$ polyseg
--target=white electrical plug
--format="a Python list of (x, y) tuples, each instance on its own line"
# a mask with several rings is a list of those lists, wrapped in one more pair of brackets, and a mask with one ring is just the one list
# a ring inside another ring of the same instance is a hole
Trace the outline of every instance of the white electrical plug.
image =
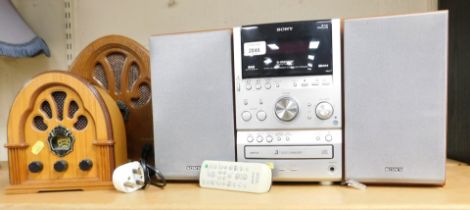
[(115, 189), (119, 191), (128, 193), (133, 192), (144, 187), (145, 181), (144, 170), (142, 166), (138, 161), (134, 161), (120, 166), (114, 170), (112, 179)]

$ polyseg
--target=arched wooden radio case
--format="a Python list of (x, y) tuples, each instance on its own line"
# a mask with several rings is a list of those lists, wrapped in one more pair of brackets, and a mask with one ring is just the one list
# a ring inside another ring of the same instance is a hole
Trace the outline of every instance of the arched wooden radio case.
[(112, 173), (115, 167), (127, 162), (125, 132), (123, 120), (116, 102), (101, 88), (95, 87), (85, 80), (68, 72), (53, 71), (38, 75), (25, 85), (16, 98), (11, 108), (8, 123), (8, 140), (7, 144), (9, 159), (10, 186), (6, 189), (7, 193), (18, 193), (63, 190), (112, 188)]
[(144, 47), (135, 41), (126, 37), (117, 35), (109, 35), (96, 40), (83, 49), (76, 59), (71, 68), (71, 71), (81, 76), (93, 84), (104, 88), (117, 102), (124, 116), (127, 136), (128, 154), (129, 158), (135, 160), (140, 159), (141, 150), (144, 144), (148, 144), (153, 145), (152, 108), (151, 101), (151, 91), (149, 65), (149, 53)]

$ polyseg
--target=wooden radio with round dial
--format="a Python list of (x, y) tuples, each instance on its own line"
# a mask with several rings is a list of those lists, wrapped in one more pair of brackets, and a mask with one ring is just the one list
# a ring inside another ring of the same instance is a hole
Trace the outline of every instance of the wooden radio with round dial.
[(106, 90), (108, 93), (118, 104), (124, 117), (127, 135), (128, 157), (133, 160), (139, 160), (143, 146), (147, 144), (153, 146), (152, 110), (150, 76), (150, 62), (148, 50), (132, 39), (118, 35), (110, 35), (95, 40), (82, 50), (75, 60), (70, 69), (74, 73), (82, 77), (94, 85), (98, 86)]
[(127, 162), (125, 125), (119, 109), (116, 103), (105, 90), (94, 86), (85, 80), (68, 72), (53, 71), (40, 74), (26, 84), (17, 96), (11, 108), (8, 123), (8, 141), (7, 145), (9, 160), (10, 186), (6, 189), (6, 193), (17, 193), (64, 190), (77, 190), (112, 188), (112, 173), (115, 167)]

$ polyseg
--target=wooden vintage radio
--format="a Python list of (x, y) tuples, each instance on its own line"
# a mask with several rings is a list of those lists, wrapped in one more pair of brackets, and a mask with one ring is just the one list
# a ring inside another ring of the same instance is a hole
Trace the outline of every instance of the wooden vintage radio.
[(91, 43), (85, 48), (81, 52), (75, 60), (71, 67), (71, 71), (81, 76), (93, 84), (101, 87), (106, 90), (111, 97), (117, 102), (123, 114), (127, 133), (128, 157), (133, 160), (139, 160), (143, 145), (148, 144), (153, 145), (153, 138), (151, 93), (149, 64), (149, 53), (144, 47), (135, 41), (126, 37), (117, 35), (110, 35), (98, 39)]
[(17, 96), (12, 106), (8, 121), (8, 142), (6, 146), (8, 150), (9, 160), (10, 185), (7, 189), (6, 193), (17, 193), (66, 190), (112, 188), (112, 173), (115, 167), (127, 162), (125, 131), (124, 122), (116, 102), (101, 88), (95, 87), (85, 80), (68, 72), (53, 71), (40, 74), (27, 83)]

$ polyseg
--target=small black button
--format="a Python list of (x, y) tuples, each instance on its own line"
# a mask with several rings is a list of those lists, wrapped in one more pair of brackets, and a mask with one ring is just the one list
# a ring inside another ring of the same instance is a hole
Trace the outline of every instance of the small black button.
[(83, 159), (85, 160), (81, 160), (79, 164), (79, 168), (83, 171), (87, 171), (91, 169), (93, 165), (93, 162), (89, 159)]
[(68, 166), (67, 162), (64, 160), (61, 160), (57, 161), (54, 165), (54, 170), (58, 172), (63, 172), (67, 170)]
[(33, 161), (35, 162), (32, 162), (28, 165), (29, 171), (33, 173), (37, 173), (41, 172), (43, 168), (43, 164), (42, 163), (38, 161)]

